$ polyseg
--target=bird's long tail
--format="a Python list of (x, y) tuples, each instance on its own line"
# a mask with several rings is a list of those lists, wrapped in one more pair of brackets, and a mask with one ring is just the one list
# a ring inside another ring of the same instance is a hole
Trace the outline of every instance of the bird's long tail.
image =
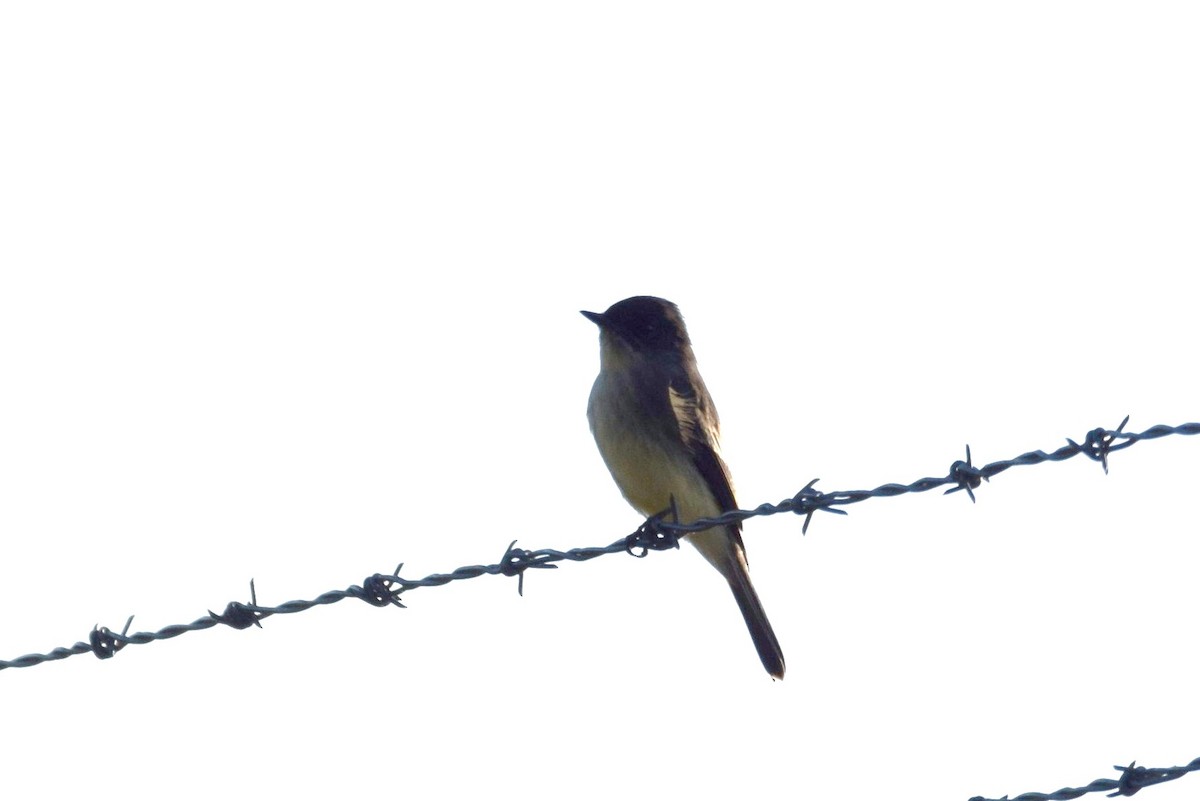
[(748, 574), (744, 566), (739, 565), (739, 569), (733, 570), (726, 576), (731, 590), (737, 602), (764, 667), (773, 678), (782, 680), (785, 672), (785, 662), (782, 650)]

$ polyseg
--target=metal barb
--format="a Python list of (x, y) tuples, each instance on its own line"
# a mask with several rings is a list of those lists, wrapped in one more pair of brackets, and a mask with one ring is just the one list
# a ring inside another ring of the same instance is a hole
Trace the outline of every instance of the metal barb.
[(1155, 769), (1136, 766), (1136, 762), (1131, 762), (1129, 766), (1114, 766), (1114, 769), (1122, 771), (1122, 775), (1118, 781), (1118, 790), (1107, 797), (1116, 797), (1120, 795), (1132, 796), (1141, 789), (1164, 782), (1176, 779), (1190, 771), (1186, 768), (1179, 768)]
[(249, 605), (235, 601), (228, 604), (223, 612), (219, 615), (208, 610), (210, 618), (217, 622), (227, 625), (237, 630), (242, 630), (248, 628), (252, 625), (262, 628), (260, 621), (261, 615), (254, 610), (258, 606), (256, 594), (255, 580), (251, 578), (250, 583), (250, 591), (251, 601)]
[[(1100, 461), (1106, 476), (1109, 470), (1108, 461), (1109, 453), (1129, 447), (1138, 439), (1139, 435), (1125, 434), (1123, 430), (1131, 416), (1127, 415), (1113, 432), (1102, 428), (1093, 429), (1088, 432), (1082, 446), (1069, 438), (1067, 440), (1069, 444), (1089, 458), (1095, 461)], [(1124, 442), (1116, 444), (1117, 438), (1131, 438)], [(1185, 431), (1179, 433), (1189, 433)]]
[(947, 495), (964, 489), (974, 504), (976, 501), (973, 489), (978, 488), (983, 480), (988, 480), (987, 476), (973, 466), (969, 443), (966, 447), (966, 461), (956, 461), (951, 465), (949, 476), (958, 485), (942, 493)]
[[(394, 577), (376, 573), (364, 580), (362, 588), (362, 594), (357, 596), (374, 606), (381, 607), (393, 605), (403, 608), (407, 608), (398, 600), (402, 590), (393, 591)], [(395, 571), (397, 575), (402, 564)]]
[(518, 594), (523, 597), (523, 585), (526, 569), (530, 568), (557, 569), (558, 565), (548, 563), (536, 553), (528, 550), (515, 548), (517, 540), (513, 540), (508, 547), (502, 557), (500, 563), (501, 567), (500, 572), (505, 576), (518, 576)]
[(803, 514), (805, 518), (802, 528), (802, 535), (806, 534), (810, 523), (816, 511), (823, 511), (843, 515), (849, 515), (846, 511), (829, 507), (828, 504), (836, 502), (835, 496), (829, 495), (813, 488), (820, 479), (815, 477), (789, 500), (794, 505), (793, 512), (797, 514)]
[(1136, 761), (1132, 761), (1128, 766), (1113, 765), (1114, 769), (1123, 772), (1118, 781), (1118, 790), (1105, 796), (1111, 798), (1121, 796), (1131, 796), (1140, 790), (1140, 786), (1134, 786), (1136, 773), (1138, 771), (1145, 771), (1146, 768), (1136, 768)]
[(132, 614), (127, 620), (120, 635), (116, 635), (109, 629), (96, 624), (90, 634), (90, 639), (91, 650), (98, 659), (110, 659), (127, 644), (126, 637), (134, 616)]

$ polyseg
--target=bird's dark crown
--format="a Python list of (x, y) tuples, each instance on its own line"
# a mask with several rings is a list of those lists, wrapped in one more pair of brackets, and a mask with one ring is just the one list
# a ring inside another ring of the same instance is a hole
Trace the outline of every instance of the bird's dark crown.
[(671, 351), (691, 346), (681, 312), (675, 304), (660, 298), (649, 296), (635, 296), (618, 302), (609, 307), (604, 314), (605, 325), (636, 349)]

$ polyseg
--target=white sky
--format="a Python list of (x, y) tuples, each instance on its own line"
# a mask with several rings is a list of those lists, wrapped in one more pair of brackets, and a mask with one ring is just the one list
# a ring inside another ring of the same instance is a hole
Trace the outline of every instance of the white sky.
[[(235, 3), (6, 4), (0, 19), (0, 536), (0, 659), (73, 644), (96, 623), (152, 631), (246, 599), (251, 576), (267, 605), (347, 586), (403, 561), (410, 577), (496, 560), (512, 538), (529, 548), (605, 545), (638, 526), (596, 454), (583, 412), (598, 362), (595, 328), (576, 313), (642, 293), (679, 302), (724, 423), (724, 443), (743, 507), (790, 496), (814, 476), (831, 492), (943, 474), (969, 442), (979, 464), (1061, 444), (1131, 413), (1130, 430), (1200, 419), (1195, 363), (1200, 203), (1200, 12), (1190, 3), (598, 4)], [(487, 578), (410, 594), (406, 611), (348, 601), (239, 632), (221, 628), (120, 652), (0, 673), (6, 795), (85, 782), (119, 787), (124, 798), (312, 798), (366, 792), (526, 798), (759, 797), (964, 799), (1084, 785), (1118, 762), (1181, 765), (1200, 754), (1196, 635), (1196, 438), (1173, 437), (1117, 453), (1108, 476), (1086, 459), (1010, 471), (968, 499), (928, 494), (859, 504), (846, 519), (822, 514), (803, 539), (798, 518), (752, 520), (745, 528), (753, 575), (789, 659), (786, 682), (768, 681), (721, 579), (692, 552), (610, 558), (530, 575), (521, 599), (513, 579)], [(1147, 801), (1196, 798), (1200, 776), (1144, 791)]]

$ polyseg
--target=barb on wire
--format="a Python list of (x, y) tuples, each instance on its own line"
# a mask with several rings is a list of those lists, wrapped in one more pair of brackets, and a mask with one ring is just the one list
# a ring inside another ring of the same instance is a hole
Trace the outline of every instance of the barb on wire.
[(1185, 766), (1160, 769), (1140, 767), (1131, 762), (1128, 766), (1115, 765), (1113, 769), (1122, 772), (1118, 779), (1097, 779), (1084, 787), (1072, 788), (1063, 788), (1052, 793), (1028, 792), (1010, 799), (1007, 795), (1000, 799), (987, 799), (981, 796), (975, 796), (969, 801), (1065, 801), (1078, 798), (1089, 793), (1113, 790), (1106, 797), (1131, 796), (1146, 787), (1180, 778), (1192, 771), (1200, 770), (1200, 757)]
[(677, 549), (680, 537), (687, 533), (760, 516), (790, 512), (805, 517), (801, 532), (806, 532), (816, 511), (844, 515), (848, 512), (839, 508), (875, 497), (889, 497), (949, 486), (946, 494), (964, 489), (973, 502), (981, 483), (1012, 467), (1068, 459), (1081, 453), (1108, 468), (1108, 455), (1141, 441), (1170, 435), (1200, 435), (1200, 422), (1175, 426), (1157, 425), (1140, 433), (1123, 432), (1128, 416), (1116, 430), (1093, 429), (1080, 445), (1069, 439), (1068, 444), (1051, 453), (1038, 450), (975, 468), (968, 445), (965, 461), (954, 461), (943, 478), (921, 478), (909, 484), (885, 484), (874, 489), (825, 493), (814, 489), (815, 478), (792, 497), (777, 504), (763, 504), (752, 510), (736, 510), (683, 525), (679, 521), (672, 497), (672, 508), (648, 519), (637, 531), (609, 545), (560, 551), (552, 549), (528, 550), (517, 548), (514, 539), (497, 564), (460, 567), (452, 572), (411, 579), (399, 576), (403, 562), (390, 574), (375, 574), (365, 579), (362, 586), (330, 591), (310, 600), (292, 600), (274, 607), (259, 605), (252, 579), (250, 603), (230, 602), (221, 614), (212, 612), (188, 624), (171, 625), (154, 632), (128, 633), (132, 615), (120, 634), (96, 625), (88, 640), (44, 654), (35, 653), (0, 662), (0, 669), (28, 667), (88, 652), (106, 660), (127, 645), (151, 643), (223, 624), (235, 629), (262, 627), (261, 621), (276, 614), (293, 614), (353, 597), (378, 607), (389, 606), (405, 607), (400, 598), (404, 592), (487, 575), (517, 576), (519, 593), (523, 593), (523, 582), (527, 569), (555, 569), (560, 561), (584, 562), (607, 554), (626, 553), (641, 558), (653, 550)]

